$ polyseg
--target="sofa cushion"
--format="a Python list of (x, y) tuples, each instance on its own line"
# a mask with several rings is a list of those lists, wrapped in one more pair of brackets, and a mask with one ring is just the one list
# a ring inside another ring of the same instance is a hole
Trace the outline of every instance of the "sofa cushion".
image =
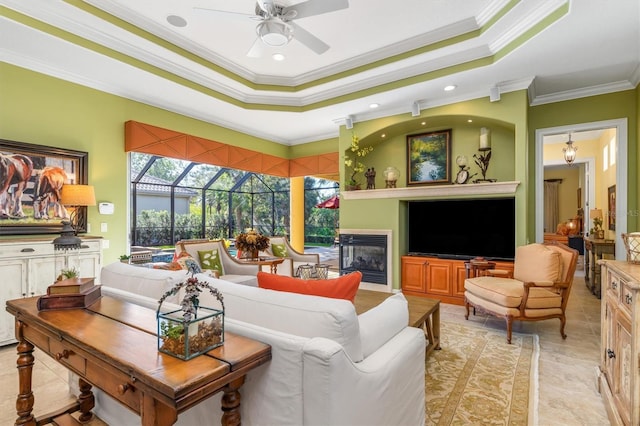
[(219, 252), (217, 248), (216, 249), (206, 250), (199, 250), (198, 253), (201, 268), (204, 270), (217, 270), (220, 275), (224, 275), (224, 269), (221, 261)]
[(201, 273), (202, 269), (196, 259), (186, 253), (184, 253), (178, 258), (177, 262), (182, 268), (184, 270), (190, 271), (194, 273)]
[(159, 263), (153, 264), (153, 268), (155, 269), (168, 270), (174, 270), (172, 271), (178, 270), (182, 270), (182, 266), (177, 262), (172, 262), (168, 263)]
[(556, 282), (562, 280), (562, 261), (561, 254), (557, 251), (553, 250), (542, 244), (528, 244), (530, 245), (519, 246), (516, 250), (516, 259), (514, 263), (514, 278), (523, 282), (536, 282), (545, 281)]
[[(198, 273), (199, 280), (207, 282), (223, 294), (225, 309), (225, 317), (253, 324), (262, 327), (307, 338), (322, 337), (333, 340), (343, 347), (345, 351), (354, 362), (359, 362), (363, 359), (358, 320), (354, 305), (347, 300), (327, 298), (259, 288), (235, 284), (222, 279), (215, 279)], [(200, 296), (200, 305), (205, 306), (216, 306), (216, 302), (208, 292), (203, 292)], [(182, 289), (178, 297), (184, 294)]]
[(307, 280), (284, 276), (261, 272), (257, 273), (258, 283), (258, 287), (269, 289), (332, 298), (349, 300), (353, 302), (363, 275), (359, 270), (334, 279), (318, 280)]
[(287, 248), (284, 243), (281, 244), (273, 243), (271, 245), (271, 250), (274, 256), (277, 257), (288, 257), (289, 255)]

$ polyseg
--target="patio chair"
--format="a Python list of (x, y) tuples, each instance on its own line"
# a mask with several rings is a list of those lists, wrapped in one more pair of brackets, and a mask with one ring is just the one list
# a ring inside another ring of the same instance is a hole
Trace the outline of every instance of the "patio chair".
[[(299, 266), (308, 265), (314, 265), (319, 264), (319, 254), (303, 253), (298, 251), (293, 248), (286, 237), (282, 236), (270, 236), (270, 246), (264, 251), (262, 253), (268, 256), (280, 257), (284, 257), (285, 261), (278, 266), (277, 273), (280, 275), (293, 276), (297, 276), (296, 272)], [(265, 265), (263, 268), (263, 272), (269, 272), (269, 266)]]

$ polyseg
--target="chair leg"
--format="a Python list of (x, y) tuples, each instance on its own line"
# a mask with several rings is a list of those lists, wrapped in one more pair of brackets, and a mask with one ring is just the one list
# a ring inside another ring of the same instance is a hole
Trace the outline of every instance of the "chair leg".
[(561, 324), (560, 328), (560, 332), (563, 339), (566, 339), (567, 335), (565, 334), (564, 330), (566, 323), (566, 318), (567, 317), (563, 316), (561, 317), (560, 318)]
[(465, 319), (468, 320), (469, 316), (470, 308), (470, 304), (469, 302), (465, 300), (465, 306), (466, 310)]
[(504, 318), (506, 319), (507, 333), (507, 340), (508, 344), (511, 344), (512, 338), (512, 330), (513, 316), (509, 315), (508, 315)]

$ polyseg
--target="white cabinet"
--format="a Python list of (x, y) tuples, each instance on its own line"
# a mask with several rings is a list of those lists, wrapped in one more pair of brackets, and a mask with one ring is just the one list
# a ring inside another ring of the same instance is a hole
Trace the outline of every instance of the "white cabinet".
[(601, 339), (600, 391), (609, 415), (610, 422), (615, 425), (640, 425), (640, 278), (640, 266), (626, 262), (606, 260), (602, 262), (602, 291)]
[(81, 277), (95, 277), (98, 285), (102, 261), (101, 238), (83, 238), (80, 250), (55, 250), (52, 242), (53, 238), (45, 240), (0, 240), (0, 275), (2, 282), (0, 289), (0, 346), (15, 342), (14, 329), (14, 318), (5, 311), (6, 301), (22, 297), (29, 297), (45, 294), (47, 287), (53, 283), (62, 269), (68, 269), (74, 267), (79, 270)]

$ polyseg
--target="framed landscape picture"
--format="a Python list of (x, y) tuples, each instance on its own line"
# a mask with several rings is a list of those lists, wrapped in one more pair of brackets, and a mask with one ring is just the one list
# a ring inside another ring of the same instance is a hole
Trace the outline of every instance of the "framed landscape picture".
[(407, 185), (442, 184), (451, 182), (451, 137), (452, 129), (425, 133), (407, 136), (407, 156), (408, 168)]
[[(64, 184), (87, 184), (88, 172), (88, 153), (84, 152), (0, 139), (0, 235), (38, 234), (59, 233), (62, 227), (61, 221), (69, 219), (70, 213), (60, 202), (60, 192)], [(83, 232), (86, 228), (86, 214), (84, 214), (84, 223), (79, 223), (78, 229)]]

